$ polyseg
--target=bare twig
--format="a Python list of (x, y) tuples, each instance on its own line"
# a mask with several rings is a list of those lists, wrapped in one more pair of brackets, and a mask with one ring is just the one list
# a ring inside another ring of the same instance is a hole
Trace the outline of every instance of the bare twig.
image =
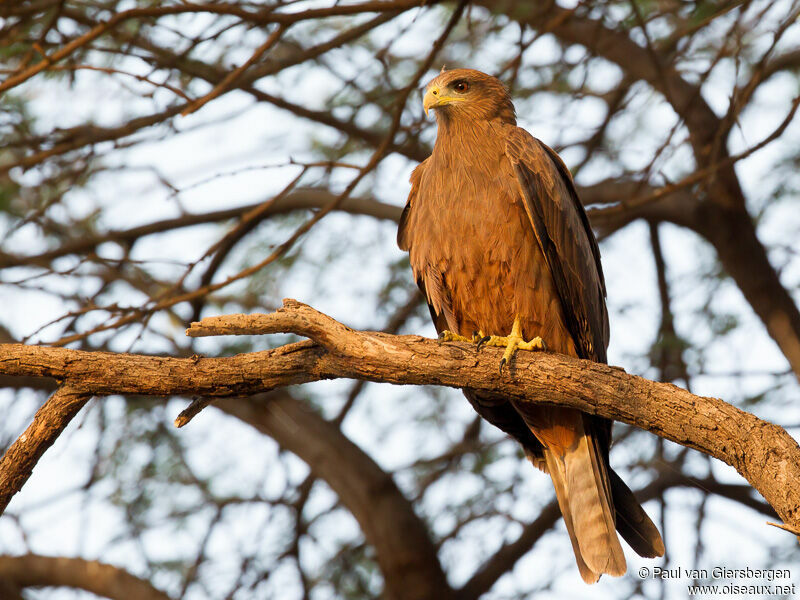
[(277, 43), (281, 36), (288, 28), (280, 24), (268, 37), (266, 41), (252, 54), (250, 58), (241, 65), (229, 73), (206, 95), (194, 101), (181, 112), (181, 116), (186, 116), (202, 108), (204, 105), (226, 92), (231, 85), (251, 66), (262, 57), (264, 53)]

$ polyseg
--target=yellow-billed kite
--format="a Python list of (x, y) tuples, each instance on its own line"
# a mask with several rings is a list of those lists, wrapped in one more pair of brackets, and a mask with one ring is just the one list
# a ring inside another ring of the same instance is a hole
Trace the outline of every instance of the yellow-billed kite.
[[(605, 363), (609, 332), (604, 283), (598, 247), (567, 167), (553, 150), (516, 125), (515, 110), (508, 92), (499, 80), (476, 70), (459, 69), (443, 72), (428, 84), (424, 97), (424, 110), (436, 109), (438, 133), (433, 153), (413, 171), (409, 198), (399, 225), (398, 244), (409, 253), (415, 278), (425, 294), (436, 327), (445, 340), (480, 339), (482, 343), (507, 347), (500, 368), (512, 358), (516, 348), (548, 350)], [(664, 547), (660, 534), (626, 485), (608, 465), (611, 421), (568, 408), (532, 405), (465, 390), (465, 394), (480, 415), (519, 441), (533, 464), (550, 474), (581, 575), (587, 583), (597, 582), (601, 574), (624, 575), (627, 565), (616, 531), (643, 557), (663, 556)]]

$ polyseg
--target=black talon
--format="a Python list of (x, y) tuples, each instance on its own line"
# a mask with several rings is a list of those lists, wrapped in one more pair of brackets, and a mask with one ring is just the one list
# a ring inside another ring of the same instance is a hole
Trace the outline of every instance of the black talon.
[(443, 331), (438, 334), (438, 339), (439, 341), (443, 341), (445, 337), (445, 332)]
[(477, 342), (477, 349), (479, 352), (481, 348), (485, 343), (489, 341), (491, 336), (486, 336), (482, 338)]
[(505, 357), (503, 357), (500, 362), (499, 373), (502, 374), (503, 370), (504, 365), (505, 367), (506, 361)]

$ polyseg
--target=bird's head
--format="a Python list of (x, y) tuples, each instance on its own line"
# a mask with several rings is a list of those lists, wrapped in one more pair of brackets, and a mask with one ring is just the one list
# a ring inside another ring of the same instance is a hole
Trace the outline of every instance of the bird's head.
[(497, 78), (473, 69), (455, 69), (448, 71), (443, 71), (426, 86), (423, 102), (423, 107), (427, 116), (430, 109), (436, 109), (437, 118), (452, 119), (489, 120), (497, 118), (505, 122), (516, 123), (513, 104), (506, 88)]

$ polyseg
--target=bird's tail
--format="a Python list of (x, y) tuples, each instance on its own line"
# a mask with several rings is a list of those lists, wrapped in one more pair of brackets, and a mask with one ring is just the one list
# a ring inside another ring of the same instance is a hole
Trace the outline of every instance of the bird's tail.
[(558, 501), (572, 544), (580, 574), (586, 583), (595, 583), (602, 573), (620, 577), (626, 570), (626, 562), (616, 531), (615, 513), (612, 488), (605, 459), (594, 434), (588, 427), (584, 428), (583, 414), (578, 413), (573, 425), (580, 423), (580, 428), (573, 429), (575, 436), (571, 445), (567, 447), (545, 444), (544, 455), (547, 469), (552, 479)]
[(642, 557), (651, 558), (663, 556), (665, 551), (665, 547), (659, 531), (636, 499), (633, 493), (619, 476), (612, 469), (608, 467), (609, 479), (616, 516), (616, 528), (631, 548)]

